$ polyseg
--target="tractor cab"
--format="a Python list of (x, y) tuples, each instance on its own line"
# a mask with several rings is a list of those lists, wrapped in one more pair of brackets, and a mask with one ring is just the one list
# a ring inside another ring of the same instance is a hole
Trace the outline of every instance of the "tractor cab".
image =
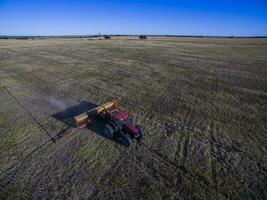
[[(132, 124), (131, 120), (129, 116), (128, 112), (116, 112), (111, 114), (111, 118), (113, 122), (113, 125), (114, 123), (116, 124), (115, 126), (120, 126), (121, 130), (128, 133), (132, 136), (139, 133), (138, 127), (137, 129), (136, 126)], [(114, 128), (114, 124), (113, 126)]]
[(112, 113), (112, 117), (117, 120), (122, 121), (126, 120), (129, 116), (128, 112), (117, 112), (113, 114)]

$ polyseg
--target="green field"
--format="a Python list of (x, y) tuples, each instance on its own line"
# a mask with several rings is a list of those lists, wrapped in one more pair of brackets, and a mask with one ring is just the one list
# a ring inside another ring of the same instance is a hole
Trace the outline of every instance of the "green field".
[[(111, 40), (80, 39), (6, 40), (0, 40), (0, 199), (142, 199), (265, 199), (267, 194), (267, 39), (177, 38), (150, 37), (146, 42), (129, 37), (118, 37)], [(144, 139), (141, 146), (134, 144), (129, 148), (103, 137), (92, 129), (78, 130), (53, 116), (84, 101), (91, 104), (101, 104), (116, 98), (121, 108), (130, 112), (135, 122), (144, 128)]]

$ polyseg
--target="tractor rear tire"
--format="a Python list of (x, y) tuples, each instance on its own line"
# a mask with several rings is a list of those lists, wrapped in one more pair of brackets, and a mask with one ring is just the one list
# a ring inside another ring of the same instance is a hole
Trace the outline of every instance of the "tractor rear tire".
[(114, 134), (114, 130), (111, 125), (107, 124), (106, 124), (103, 131), (105, 136), (106, 137), (110, 139), (112, 139)]
[(125, 146), (129, 147), (131, 144), (131, 138), (129, 134), (125, 134), (123, 137), (122, 142)]

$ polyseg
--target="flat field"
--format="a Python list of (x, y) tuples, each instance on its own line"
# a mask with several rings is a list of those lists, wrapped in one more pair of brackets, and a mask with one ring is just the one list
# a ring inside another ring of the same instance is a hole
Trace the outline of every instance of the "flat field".
[[(156, 38), (152, 37), (145, 41), (125, 37), (121, 38), (117, 37), (110, 40), (69, 39), (21, 40), (0, 40), (0, 199), (162, 199), (265, 199), (267, 194), (267, 39)], [(92, 105), (104, 103), (115, 98), (117, 99), (122, 109), (129, 111), (135, 122), (143, 127), (144, 137), (141, 147), (135, 144), (128, 148), (114, 141), (105, 138), (95, 129), (78, 130), (68, 122), (68, 118), (77, 112)]]

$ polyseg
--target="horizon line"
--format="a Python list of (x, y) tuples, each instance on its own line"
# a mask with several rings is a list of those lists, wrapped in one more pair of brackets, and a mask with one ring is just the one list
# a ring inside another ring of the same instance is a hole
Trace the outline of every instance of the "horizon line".
[(15, 38), (26, 37), (28, 38), (41, 37), (82, 37), (86, 38), (87, 37), (100, 37), (109, 35), (110, 36), (137, 36), (144, 35), (154, 37), (205, 37), (229, 38), (267, 38), (267, 35), (254, 35), (250, 36), (234, 35), (195, 35), (177, 34), (99, 34), (101, 35), (97, 34), (69, 34), (63, 35), (59, 34), (61, 35), (0, 35), (0, 38)]

